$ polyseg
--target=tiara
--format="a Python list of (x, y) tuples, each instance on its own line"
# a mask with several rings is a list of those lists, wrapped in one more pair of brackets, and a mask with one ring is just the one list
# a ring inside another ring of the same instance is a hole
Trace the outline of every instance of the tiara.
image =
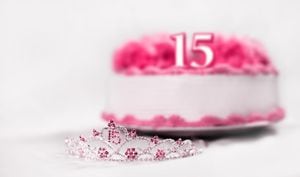
[(87, 136), (80, 135), (79, 137), (73, 138), (65, 138), (66, 151), (69, 155), (84, 159), (106, 161), (157, 161), (188, 157), (201, 153), (204, 149), (205, 145), (203, 140), (182, 140), (180, 137), (178, 140), (170, 139), (161, 139), (157, 136), (150, 137), (142, 136), (138, 136), (136, 130), (128, 130), (124, 127), (118, 126), (112, 121), (110, 121), (107, 127), (105, 127), (100, 131), (93, 129), (91, 135)]

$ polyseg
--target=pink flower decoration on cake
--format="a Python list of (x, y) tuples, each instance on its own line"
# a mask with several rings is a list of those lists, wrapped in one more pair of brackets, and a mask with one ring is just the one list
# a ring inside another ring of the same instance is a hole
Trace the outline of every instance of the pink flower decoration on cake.
[(248, 49), (237, 39), (234, 38), (226, 40), (227, 39), (217, 39), (221, 37), (215, 37), (215, 41), (212, 46), (214, 48), (215, 54), (215, 58), (214, 58), (212, 66), (214, 66), (220, 64), (227, 64), (234, 68), (240, 68), (245, 64), (250, 64), (253, 62), (251, 57), (248, 57), (247, 52)]
[(136, 74), (180, 74), (184, 73), (197, 74), (247, 74), (270, 73), (277, 74), (277, 72), (263, 48), (259, 43), (251, 39), (232, 36), (226, 36), (218, 34), (215, 34), (213, 42), (207, 44), (214, 52), (214, 58), (212, 63), (206, 68), (194, 68), (188, 65), (192, 60), (199, 61), (194, 59), (202, 55), (200, 54), (193, 54), (190, 49), (187, 50), (186, 67), (181, 68), (175, 67), (175, 44), (168, 34), (158, 34), (160, 35), (146, 36), (139, 40), (129, 42), (124, 45), (115, 52), (113, 62), (114, 70), (119, 73)]
[(134, 42), (129, 42), (123, 46), (120, 50), (115, 53), (114, 60), (114, 69), (117, 71), (123, 71), (132, 67), (136, 67), (140, 69), (142, 69), (152, 63), (152, 59), (149, 52), (148, 52), (143, 44), (139, 42), (133, 41)]
[(256, 69), (267, 68), (272, 67), (271, 63), (268, 57), (261, 44), (251, 39), (247, 38), (240, 38), (235, 36), (231, 37), (224, 37), (221, 35), (216, 35), (214, 39), (214, 43), (210, 45), (214, 51), (215, 57), (213, 62), (211, 66), (216, 66), (221, 64), (225, 64), (231, 67), (239, 69)]
[(174, 66), (175, 62), (175, 50), (174, 45), (171, 44), (173, 43), (168, 43), (163, 41), (154, 45), (156, 51), (156, 55), (154, 57), (155, 63), (157, 67), (162, 68), (166, 68)]

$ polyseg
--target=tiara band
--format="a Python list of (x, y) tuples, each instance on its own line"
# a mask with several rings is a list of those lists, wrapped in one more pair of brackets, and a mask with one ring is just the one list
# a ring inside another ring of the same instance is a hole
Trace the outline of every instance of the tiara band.
[(69, 155), (84, 159), (92, 160), (109, 161), (158, 161), (188, 157), (201, 153), (205, 146), (204, 140), (182, 140), (180, 137), (178, 140), (168, 139), (161, 139), (157, 136), (150, 137), (142, 136), (138, 136), (136, 130), (128, 130), (124, 127), (118, 126), (112, 121), (110, 121), (107, 126), (100, 131), (93, 129), (91, 135), (87, 136), (80, 135), (78, 138), (66, 138), (65, 143), (67, 147), (66, 151)]

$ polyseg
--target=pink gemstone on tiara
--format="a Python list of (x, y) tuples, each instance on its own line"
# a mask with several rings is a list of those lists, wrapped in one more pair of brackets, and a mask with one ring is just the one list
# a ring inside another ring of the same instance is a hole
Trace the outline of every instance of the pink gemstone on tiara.
[(157, 149), (155, 158), (158, 160), (161, 160), (165, 158), (165, 154), (164, 150), (158, 149)]
[(138, 154), (136, 150), (134, 149), (136, 148), (127, 148), (126, 152), (125, 153), (126, 157), (127, 155), (127, 159), (132, 160), (136, 159)]
[(93, 129), (93, 136), (99, 136), (100, 134), (100, 132), (95, 129)]
[(81, 135), (80, 134), (79, 138), (81, 141), (86, 142), (86, 138)]
[(110, 129), (109, 132), (109, 137), (108, 138), (109, 142), (111, 142), (115, 144), (120, 144), (121, 142), (121, 140), (119, 134), (120, 132), (116, 130), (113, 128), (114, 129)]
[(78, 151), (79, 157), (84, 157), (84, 153), (85, 153), (83, 149), (81, 148), (79, 148)]
[(111, 128), (115, 128), (117, 126), (115, 124), (111, 119), (109, 123), (108, 122), (108, 127)]
[(182, 139), (180, 138), (175, 142), (180, 145), (182, 143)]
[(98, 154), (100, 158), (107, 158), (109, 154), (109, 152), (105, 149), (107, 148), (101, 148), (101, 146), (98, 150)]
[(129, 134), (130, 137), (135, 138), (137, 135), (136, 130), (134, 129), (130, 131)]
[(159, 140), (158, 137), (159, 136), (154, 136), (151, 138), (151, 142), (155, 144), (157, 144)]
[(81, 135), (77, 138), (66, 138), (65, 143), (67, 147), (66, 151), (69, 155), (74, 156), (85, 159), (94, 160), (117, 161), (123, 162), (128, 161), (144, 161), (167, 160), (177, 158), (181, 158), (191, 156), (198, 154), (202, 152), (205, 146), (203, 140), (182, 140), (180, 139), (176, 141), (172, 139), (159, 139), (158, 136), (150, 137), (142, 136), (138, 136), (135, 130), (128, 131), (125, 127), (118, 126), (111, 120), (106, 128), (105, 126), (101, 131), (94, 129), (90, 136), (85, 136)]

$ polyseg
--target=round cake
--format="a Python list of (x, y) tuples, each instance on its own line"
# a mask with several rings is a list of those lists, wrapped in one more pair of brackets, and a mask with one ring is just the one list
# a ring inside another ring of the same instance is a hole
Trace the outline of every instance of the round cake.
[(138, 40), (133, 40), (126, 43), (115, 52), (113, 58), (113, 75), (109, 80), (105, 109), (101, 117), (105, 120), (112, 120), (122, 125), (140, 127), (149, 127), (155, 129), (166, 127), (208, 127), (240, 125), (258, 122), (276, 122), (284, 118), (284, 110), (279, 106), (278, 93), (278, 73), (263, 48), (258, 42), (251, 39), (232, 36), (215, 35), (213, 42), (206, 44), (214, 51), (214, 57), (211, 63), (205, 67), (191, 67), (190, 62), (197, 58), (204, 58), (200, 55), (187, 51), (183, 67), (175, 66), (175, 44), (168, 33), (151, 36), (146, 36)]

